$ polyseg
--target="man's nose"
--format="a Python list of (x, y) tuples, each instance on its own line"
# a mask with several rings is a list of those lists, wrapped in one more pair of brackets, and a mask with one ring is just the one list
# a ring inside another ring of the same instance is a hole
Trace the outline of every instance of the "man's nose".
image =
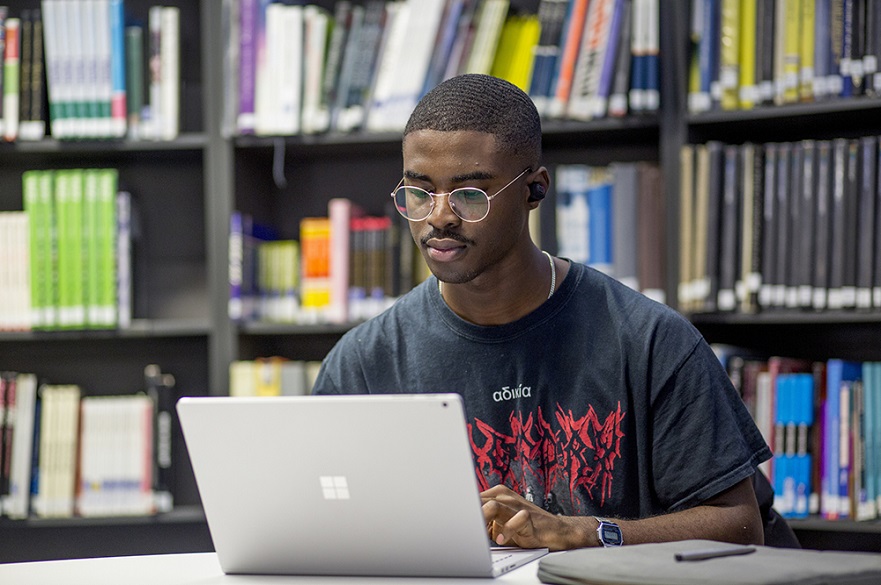
[(444, 226), (453, 225), (461, 221), (452, 209), (449, 197), (449, 193), (433, 194), (433, 206), (427, 219), (429, 224), (434, 227), (439, 228)]

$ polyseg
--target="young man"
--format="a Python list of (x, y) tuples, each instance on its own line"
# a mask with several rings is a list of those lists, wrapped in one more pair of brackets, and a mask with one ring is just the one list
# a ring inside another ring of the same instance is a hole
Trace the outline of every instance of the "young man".
[(587, 546), (702, 538), (748, 543), (762, 543), (762, 525), (751, 481), (756, 465), (771, 455), (717, 359), (698, 332), (683, 317), (594, 270), (542, 252), (529, 238), (528, 217), (549, 190), (549, 172), (541, 165), (541, 125), (531, 99), (513, 85), (490, 76), (464, 75), (440, 84), (419, 102), (403, 132), (403, 179), (392, 194), (434, 276), (400, 299), (389, 311), (347, 333), (326, 358), (315, 386), (315, 393), (457, 392), (463, 395), (477, 476), (482, 487), (483, 509), (491, 539), (500, 544), (561, 550)]

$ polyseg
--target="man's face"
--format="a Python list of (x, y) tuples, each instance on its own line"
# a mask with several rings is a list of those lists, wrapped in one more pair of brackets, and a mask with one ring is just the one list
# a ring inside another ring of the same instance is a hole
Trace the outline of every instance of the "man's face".
[[(436, 198), (434, 208), (425, 220), (409, 222), (412, 235), (432, 272), (442, 281), (455, 284), (468, 282), (508, 257), (522, 238), (528, 237), (527, 222), (529, 209), (526, 173), (492, 199), (487, 217), (478, 222), (465, 222), (453, 212), (446, 197)], [(446, 193), (461, 187), (477, 187), (492, 197), (525, 169), (512, 157), (498, 150), (494, 135), (472, 131), (443, 132), (421, 129), (406, 136), (403, 147), (404, 182), (433, 193)]]

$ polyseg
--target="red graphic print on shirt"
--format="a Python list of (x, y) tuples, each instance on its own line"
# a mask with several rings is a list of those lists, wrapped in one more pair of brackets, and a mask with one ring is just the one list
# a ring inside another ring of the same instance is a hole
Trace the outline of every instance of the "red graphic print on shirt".
[[(553, 512), (559, 503), (571, 514), (586, 509), (585, 495), (591, 502), (592, 507), (601, 507), (612, 493), (615, 463), (620, 454), (620, 443), (624, 436), (620, 426), (625, 415), (619, 402), (616, 410), (610, 411), (602, 421), (591, 405), (582, 417), (576, 417), (571, 410), (565, 410), (558, 404), (552, 417), (547, 417), (540, 407), (536, 412), (511, 412), (508, 429), (495, 429), (478, 418), (469, 426), (469, 435), (476, 465), (476, 470), (482, 491), (500, 482)], [(543, 501), (537, 499), (536, 494), (541, 494)]]

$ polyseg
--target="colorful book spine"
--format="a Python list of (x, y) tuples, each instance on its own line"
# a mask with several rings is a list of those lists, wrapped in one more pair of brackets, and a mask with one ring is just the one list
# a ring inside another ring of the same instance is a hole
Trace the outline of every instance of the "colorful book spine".
[(17, 18), (7, 18), (5, 22), (5, 43), (3, 63), (3, 84), (2, 89), (3, 109), (3, 136), (6, 141), (13, 141), (18, 137), (20, 106), (20, 81), (21, 20)]
[(110, 59), (110, 76), (111, 82), (110, 113), (111, 125), (109, 135), (115, 137), (123, 137), (126, 133), (128, 116), (127, 93), (126, 82), (127, 78), (126, 71), (127, 62), (126, 57), (126, 32), (123, 0), (109, 0), (108, 10), (109, 24)]

